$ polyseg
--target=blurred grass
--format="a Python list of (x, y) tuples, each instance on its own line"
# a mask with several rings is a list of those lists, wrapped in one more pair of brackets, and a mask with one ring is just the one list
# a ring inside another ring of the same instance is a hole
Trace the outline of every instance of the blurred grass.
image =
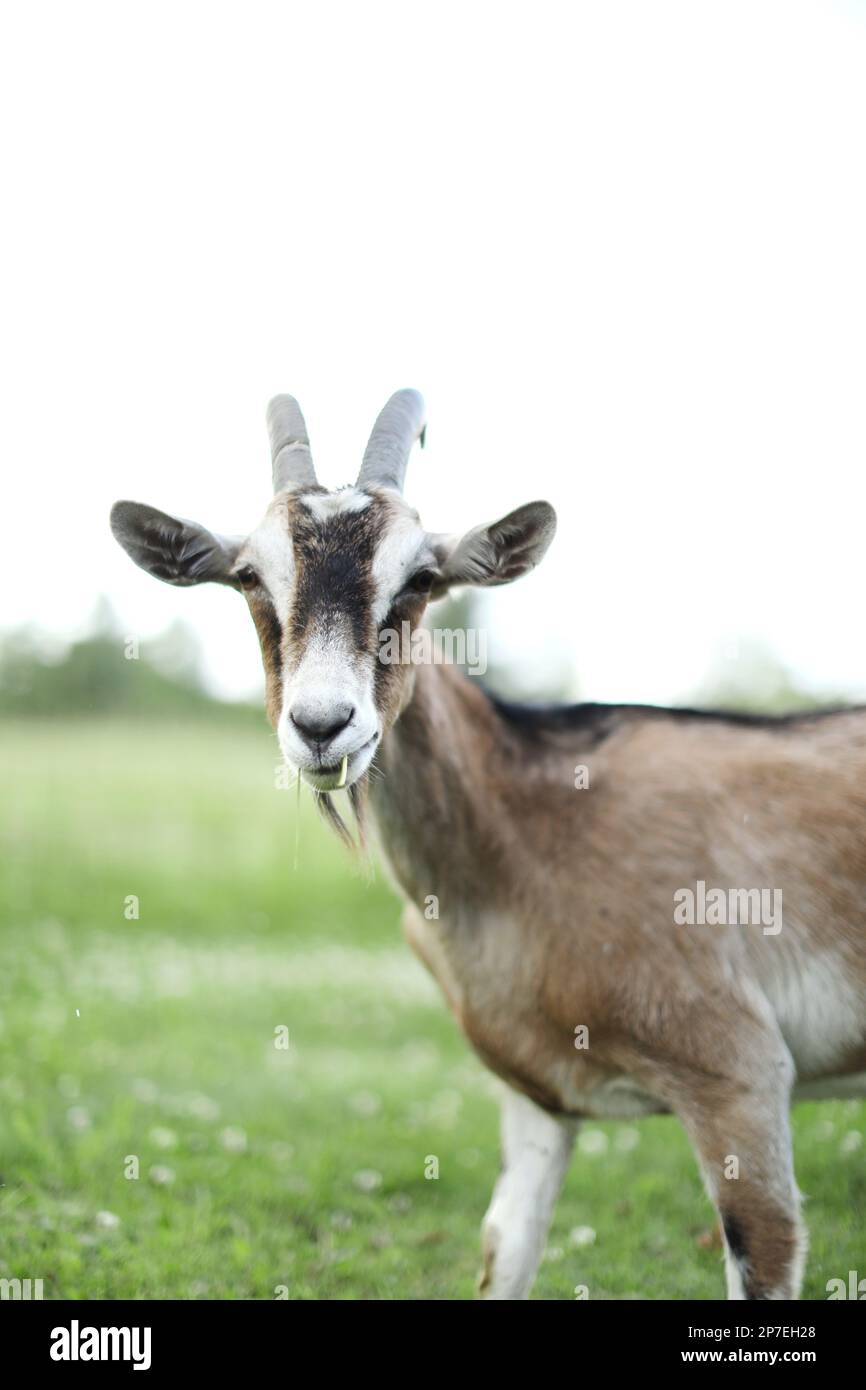
[[(0, 935), (0, 1276), (43, 1279), (47, 1298), (273, 1298), (281, 1285), (291, 1298), (469, 1298), (474, 1290), (480, 1222), (498, 1166), (495, 1086), (467, 1049), (432, 984), (399, 936), (399, 905), (379, 874), (371, 881), (349, 861), (304, 800), (298, 824), (295, 794), (274, 788), (275, 746), (264, 728), (83, 721), (2, 724)], [(701, 1239), (714, 1224), (687, 1144), (675, 1120), (657, 1119), (634, 1125), (587, 1125), (555, 1220), (535, 1297), (568, 1299), (585, 1283), (592, 1298), (716, 1298), (724, 1294), (720, 1252)], [(826, 1280), (866, 1269), (864, 1244), (866, 1105), (801, 1106), (795, 1114), (797, 1170), (812, 1234), (804, 1296), (825, 1297)], [(124, 917), (125, 899), (139, 897), (139, 920)], [(429, 1156), (438, 1158), (439, 1180), (424, 1178)], [(288, 1028), (289, 1048), (274, 1046), (279, 1027)], [(124, 1177), (131, 1156), (139, 1161), (139, 1179)]]

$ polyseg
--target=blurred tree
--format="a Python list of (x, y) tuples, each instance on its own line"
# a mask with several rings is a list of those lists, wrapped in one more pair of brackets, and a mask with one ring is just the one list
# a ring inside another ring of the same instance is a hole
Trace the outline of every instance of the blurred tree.
[(743, 639), (724, 645), (695, 694), (685, 703), (705, 708), (714, 708), (753, 713), (784, 714), (830, 706), (843, 706), (851, 702), (844, 696), (819, 696), (799, 685), (790, 672), (768, 647), (757, 641)]
[(182, 620), (176, 619), (160, 634), (147, 642), (148, 660), (165, 676), (186, 686), (204, 691), (202, 651), (198, 637), (191, 627)]
[(140, 714), (260, 718), (262, 713), (257, 706), (219, 701), (210, 696), (202, 684), (200, 652), (195, 634), (181, 622), (175, 622), (160, 637), (139, 642), (126, 637), (108, 600), (99, 599), (85, 637), (60, 650), (34, 628), (23, 628), (6, 635), (0, 643), (0, 716), (22, 716)]

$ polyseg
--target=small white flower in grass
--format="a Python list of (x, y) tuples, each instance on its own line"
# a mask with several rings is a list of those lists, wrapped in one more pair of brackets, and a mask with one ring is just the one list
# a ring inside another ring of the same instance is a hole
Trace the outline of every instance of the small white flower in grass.
[(844, 1154), (849, 1154), (859, 1150), (863, 1142), (863, 1135), (858, 1131), (849, 1131), (843, 1138), (840, 1145), (840, 1151)]
[(175, 1148), (177, 1144), (177, 1137), (174, 1131), (164, 1127), (157, 1126), (151, 1129), (149, 1137), (155, 1147), (166, 1150)]
[(247, 1137), (243, 1129), (236, 1127), (228, 1127), (222, 1131), (220, 1138), (223, 1148), (227, 1151), (233, 1153), (242, 1153), (246, 1151), (247, 1147)]
[(75, 1106), (70, 1108), (67, 1112), (67, 1120), (70, 1126), (73, 1130), (80, 1131), (86, 1130), (90, 1127), (91, 1121), (90, 1115), (86, 1108), (79, 1106)]
[(413, 1204), (412, 1199), (408, 1194), (402, 1193), (397, 1193), (390, 1198), (387, 1204), (390, 1211), (397, 1215), (404, 1215), (412, 1209)]
[(98, 1227), (102, 1229), (115, 1229), (119, 1227), (121, 1223), (119, 1216), (107, 1210), (103, 1210), (96, 1213), (95, 1222)]
[(363, 1118), (371, 1118), (380, 1113), (382, 1106), (381, 1098), (370, 1091), (360, 1091), (351, 1096), (348, 1103), (351, 1110), (357, 1115)]
[(544, 1262), (551, 1263), (555, 1263), (561, 1261), (564, 1257), (565, 1252), (563, 1248), (559, 1246), (550, 1246), (545, 1250), (543, 1258)]
[(188, 1113), (203, 1121), (215, 1121), (220, 1115), (220, 1106), (210, 1098), (204, 1095), (199, 1094), (188, 1098)]
[(132, 1082), (132, 1093), (135, 1098), (145, 1104), (151, 1104), (155, 1103), (158, 1097), (158, 1088), (154, 1083), (146, 1079), (138, 1079)]
[(640, 1140), (640, 1133), (638, 1129), (633, 1127), (623, 1127), (617, 1132), (614, 1143), (614, 1146), (617, 1151), (623, 1153), (632, 1151), (638, 1144)]
[(382, 1186), (383, 1179), (381, 1173), (371, 1169), (357, 1171), (353, 1178), (354, 1185), (361, 1191), (367, 1193), (372, 1193)]
[(334, 1211), (331, 1216), (331, 1224), (335, 1229), (343, 1231), (351, 1229), (353, 1225), (353, 1217), (348, 1213), (340, 1211)]
[(581, 1248), (589, 1246), (595, 1243), (597, 1237), (594, 1229), (588, 1226), (579, 1226), (572, 1229), (569, 1236), (569, 1242), (572, 1247)]
[(819, 1122), (814, 1129), (814, 1137), (818, 1140), (826, 1141), (832, 1139), (835, 1135), (836, 1127), (833, 1121), (826, 1119)]
[(580, 1133), (578, 1143), (580, 1152), (588, 1156), (599, 1156), (604, 1154), (608, 1151), (609, 1143), (608, 1137), (603, 1131), (595, 1129), (586, 1129)]
[(175, 1171), (169, 1167), (161, 1165), (155, 1165), (149, 1169), (149, 1176), (154, 1185), (165, 1186), (171, 1185), (175, 1180)]
[(189, 1297), (192, 1299), (203, 1298), (207, 1297), (209, 1290), (209, 1283), (202, 1281), (195, 1281), (189, 1285)]

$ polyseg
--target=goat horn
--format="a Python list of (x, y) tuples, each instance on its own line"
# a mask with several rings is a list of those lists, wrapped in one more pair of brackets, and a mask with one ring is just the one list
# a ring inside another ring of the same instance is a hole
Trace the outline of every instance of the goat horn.
[(392, 395), (378, 416), (367, 444), (357, 482), (358, 487), (389, 487), (401, 492), (411, 447), (419, 437), (423, 446), (426, 426), (424, 401), (420, 393), (411, 389), (403, 389)]
[(267, 421), (271, 450), (274, 492), (317, 486), (306, 426), (298, 403), (291, 395), (283, 394), (272, 399), (267, 410)]

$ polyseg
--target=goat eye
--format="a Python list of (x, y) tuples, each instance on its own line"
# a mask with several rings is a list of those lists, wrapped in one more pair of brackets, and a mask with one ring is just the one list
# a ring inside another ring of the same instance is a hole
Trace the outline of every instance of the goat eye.
[(245, 566), (236, 572), (236, 577), (240, 585), (244, 589), (249, 589), (255, 586), (258, 581), (258, 577), (254, 569), (250, 566)]
[(433, 570), (429, 569), (420, 570), (410, 577), (406, 584), (405, 589), (409, 592), (420, 594), (429, 592), (436, 580), (437, 576)]

